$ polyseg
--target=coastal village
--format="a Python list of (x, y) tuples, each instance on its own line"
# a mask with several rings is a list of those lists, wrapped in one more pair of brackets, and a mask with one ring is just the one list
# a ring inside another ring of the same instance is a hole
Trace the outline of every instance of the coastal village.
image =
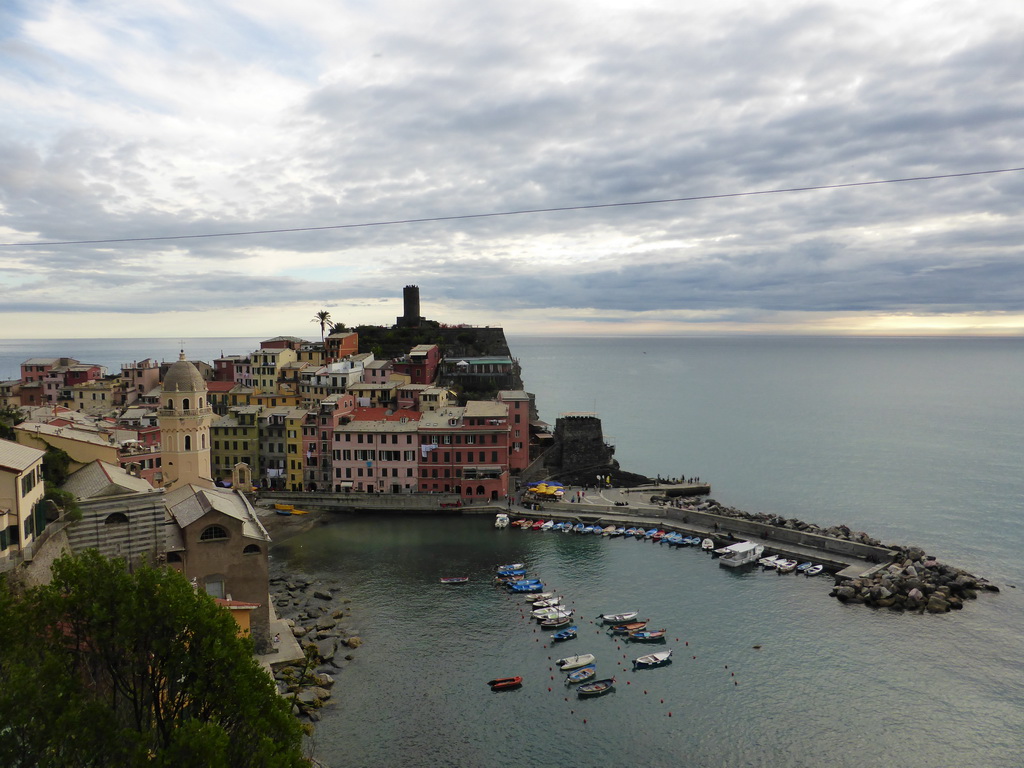
[[(46, 583), (51, 563), (63, 553), (95, 549), (105, 556), (176, 569), (231, 613), (265, 667), (276, 672), (281, 689), (297, 691), (294, 663), (313, 650), (319, 669), (307, 680), (300, 711), (313, 718), (332, 680), (324, 665), (361, 642), (338, 623), (348, 613), (336, 585), (314, 583), (270, 569), (271, 530), (281, 514), (294, 519), (307, 511), (380, 510), (433, 513), (547, 510), (544, 515), (601, 523), (612, 531), (631, 522), (630, 515), (659, 519), (658, 538), (697, 532), (718, 547), (748, 539), (764, 549), (800, 556), (811, 553), (843, 581), (831, 593), (841, 601), (917, 611), (947, 612), (992, 585), (909, 548), (893, 548), (839, 525), (826, 529), (799, 521), (742, 512), (698, 497), (710, 493), (707, 485), (682, 478), (662, 482), (620, 470), (595, 414), (562, 414), (553, 428), (540, 420), (501, 329), (443, 325), (420, 317), (418, 287), (405, 287), (405, 313), (392, 328), (348, 329), (319, 312), (320, 341), (284, 336), (267, 339), (248, 354), (222, 355), (210, 363), (189, 360), (184, 349), (176, 362), (132, 361), (110, 375), (102, 366), (69, 358), (29, 358), (21, 364), (21, 378), (0, 383), (0, 409), (9, 418), (0, 450), (0, 573), (14, 573), (23, 584)], [(594, 485), (617, 493), (607, 508), (580, 504), (584, 491), (545, 498), (531, 481), (558, 478), (557, 489)]]

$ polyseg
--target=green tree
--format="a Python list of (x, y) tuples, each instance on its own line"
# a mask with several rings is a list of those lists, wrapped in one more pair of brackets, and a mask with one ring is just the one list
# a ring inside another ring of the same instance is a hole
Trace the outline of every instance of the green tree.
[(317, 323), (321, 326), (322, 342), (325, 340), (325, 334), (327, 326), (330, 324), (331, 318), (329, 311), (325, 310), (317, 312), (312, 322)]
[(16, 434), (13, 427), (18, 424), (25, 420), (20, 408), (12, 405), (7, 405), (0, 408), (0, 438), (13, 441), (16, 441)]
[(251, 640), (237, 636), (237, 626), (229, 614), (172, 569), (143, 567), (129, 574), (123, 560), (108, 560), (92, 550), (55, 561), (51, 584), (14, 594), (7, 584), (0, 585), (0, 719), (0, 766), (307, 766), (301, 752), (301, 727), (269, 676), (253, 658)]

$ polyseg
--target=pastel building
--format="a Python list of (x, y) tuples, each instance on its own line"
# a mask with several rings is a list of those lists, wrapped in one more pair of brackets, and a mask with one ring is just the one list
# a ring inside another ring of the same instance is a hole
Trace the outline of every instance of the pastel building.
[(441, 358), (440, 348), (434, 344), (422, 344), (416, 346), (404, 357), (394, 361), (394, 372), (409, 375), (411, 383), (426, 384), (434, 384)]
[(210, 429), (214, 415), (207, 398), (206, 382), (195, 365), (188, 361), (182, 351), (177, 362), (170, 366), (162, 384), (161, 407), (157, 412), (162, 436), (163, 482), (166, 488), (175, 488), (189, 484), (213, 488), (211, 473), (211, 446)]
[(418, 487), (417, 471), (419, 460), (418, 431), (419, 413), (412, 411), (393, 411), (382, 408), (357, 408), (341, 419), (333, 434), (334, 442), (332, 461), (334, 473), (332, 480), (333, 490), (338, 491), (346, 490), (382, 493), (413, 493)]
[(44, 491), (42, 460), (45, 451), (6, 440), (0, 440), (0, 564), (14, 553), (24, 552), (46, 525), (45, 513), (40, 504)]

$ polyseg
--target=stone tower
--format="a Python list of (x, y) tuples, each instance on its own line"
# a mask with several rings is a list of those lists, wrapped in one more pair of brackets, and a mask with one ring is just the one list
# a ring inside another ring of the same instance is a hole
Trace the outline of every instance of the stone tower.
[(206, 382), (195, 366), (185, 359), (183, 350), (177, 362), (170, 366), (162, 384), (161, 406), (157, 413), (161, 431), (163, 484), (167, 489), (175, 489), (191, 483), (206, 488), (215, 487), (211, 475), (210, 434), (213, 412), (209, 405)]

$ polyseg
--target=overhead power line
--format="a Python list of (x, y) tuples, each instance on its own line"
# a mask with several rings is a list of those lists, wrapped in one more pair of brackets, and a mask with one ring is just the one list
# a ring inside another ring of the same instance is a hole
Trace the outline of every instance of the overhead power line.
[(429, 217), (316, 226), (210, 233), (82, 240), (25, 242), (21, 243), (0, 243), (0, 247), (17, 247), (109, 244), (250, 236), (392, 226), (552, 213), (667, 204), (837, 189), (998, 174), (1024, 171), (1024, 167), (1008, 168), (879, 180), (705, 195), (646, 200), (603, 203)]

